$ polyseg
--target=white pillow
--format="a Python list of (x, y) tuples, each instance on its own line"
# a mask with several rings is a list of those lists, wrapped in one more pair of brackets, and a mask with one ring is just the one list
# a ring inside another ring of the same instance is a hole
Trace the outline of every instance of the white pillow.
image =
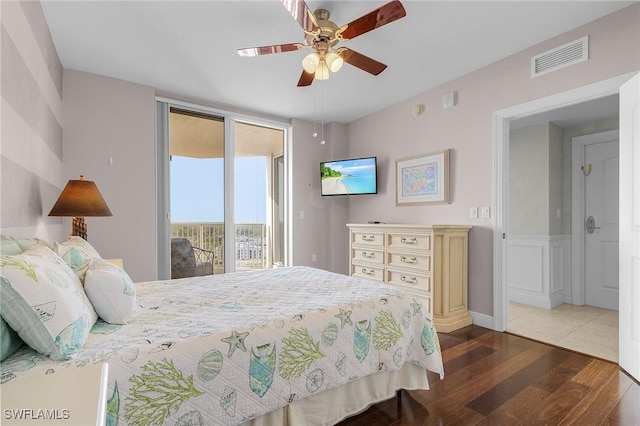
[(2, 293), (0, 300), (0, 308), (4, 319), (30, 347), (55, 360), (63, 360), (77, 352), (84, 344), (93, 325), (97, 320), (97, 316), (85, 294), (81, 283), (69, 266), (49, 248), (44, 246), (35, 246), (21, 254), (0, 256), (0, 289)]
[(81, 237), (75, 236), (71, 236), (65, 243), (54, 243), (55, 252), (68, 264), (78, 277), (83, 285), (86, 272), (92, 259), (101, 258), (101, 257), (94, 247)]
[(87, 295), (99, 317), (108, 323), (117, 324), (126, 324), (134, 313), (136, 301), (136, 294), (135, 287), (131, 279), (123, 269), (103, 259), (93, 259), (86, 273), (84, 288)]

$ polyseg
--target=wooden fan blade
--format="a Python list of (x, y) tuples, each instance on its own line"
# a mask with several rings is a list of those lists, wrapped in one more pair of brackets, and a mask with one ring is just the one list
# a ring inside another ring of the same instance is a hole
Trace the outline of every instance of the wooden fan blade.
[(303, 44), (299, 43), (290, 43), (286, 44), (267, 46), (238, 49), (237, 51), (240, 56), (245, 57), (253, 57), (262, 55), (295, 51), (299, 50), (303, 48), (308, 47)]
[(281, 0), (281, 2), (290, 13), (293, 17), (304, 30), (308, 32), (313, 31), (317, 27), (317, 23), (311, 11), (307, 6), (304, 0)]
[(337, 54), (346, 62), (362, 70), (374, 75), (378, 75), (387, 68), (387, 65), (377, 61), (357, 52), (344, 47), (337, 50)]
[(297, 86), (300, 87), (309, 86), (313, 83), (314, 77), (314, 73), (307, 73), (307, 72), (303, 70), (302, 74), (298, 82)]
[(399, 0), (394, 0), (351, 22), (343, 27), (347, 27), (341, 33), (342, 38), (345, 40), (351, 39), (370, 31), (390, 23), (406, 16), (406, 11)]

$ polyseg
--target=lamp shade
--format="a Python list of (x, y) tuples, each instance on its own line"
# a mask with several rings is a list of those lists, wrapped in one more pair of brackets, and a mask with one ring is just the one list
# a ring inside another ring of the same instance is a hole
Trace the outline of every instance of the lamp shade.
[(320, 61), (319, 65), (315, 72), (314, 78), (317, 80), (325, 80), (329, 79), (329, 69), (325, 61), (323, 60), (321, 61)]
[(315, 73), (316, 70), (320, 62), (320, 58), (318, 54), (314, 52), (306, 56), (302, 61), (302, 65), (304, 69), (307, 73)]
[(333, 52), (328, 52), (325, 57), (325, 60), (329, 69), (333, 72), (338, 72), (341, 68), (344, 62), (342, 58), (337, 54)]
[(70, 216), (87, 217), (112, 216), (111, 212), (95, 183), (92, 181), (84, 180), (81, 175), (79, 180), (69, 180), (50, 212), (48, 216)]

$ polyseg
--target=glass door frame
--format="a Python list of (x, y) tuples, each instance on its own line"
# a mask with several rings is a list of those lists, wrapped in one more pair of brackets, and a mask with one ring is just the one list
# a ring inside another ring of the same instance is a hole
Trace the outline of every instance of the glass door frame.
[(169, 109), (173, 107), (216, 116), (224, 118), (224, 188), (225, 272), (235, 272), (235, 177), (235, 123), (246, 123), (283, 130), (283, 143), (285, 163), (284, 214), (285, 221), (284, 238), (285, 266), (290, 266), (292, 257), (291, 252), (292, 231), (291, 214), (291, 142), (291, 123), (284, 121), (279, 121), (257, 116), (228, 111), (163, 97), (156, 97), (156, 166), (157, 250), (157, 279), (170, 279), (170, 228), (171, 224), (169, 182)]

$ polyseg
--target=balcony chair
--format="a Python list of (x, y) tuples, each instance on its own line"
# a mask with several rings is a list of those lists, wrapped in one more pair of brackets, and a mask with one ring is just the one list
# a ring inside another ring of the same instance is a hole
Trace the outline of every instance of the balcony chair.
[(193, 246), (187, 238), (171, 238), (171, 279), (208, 275), (213, 275), (214, 252), (212, 251)]

